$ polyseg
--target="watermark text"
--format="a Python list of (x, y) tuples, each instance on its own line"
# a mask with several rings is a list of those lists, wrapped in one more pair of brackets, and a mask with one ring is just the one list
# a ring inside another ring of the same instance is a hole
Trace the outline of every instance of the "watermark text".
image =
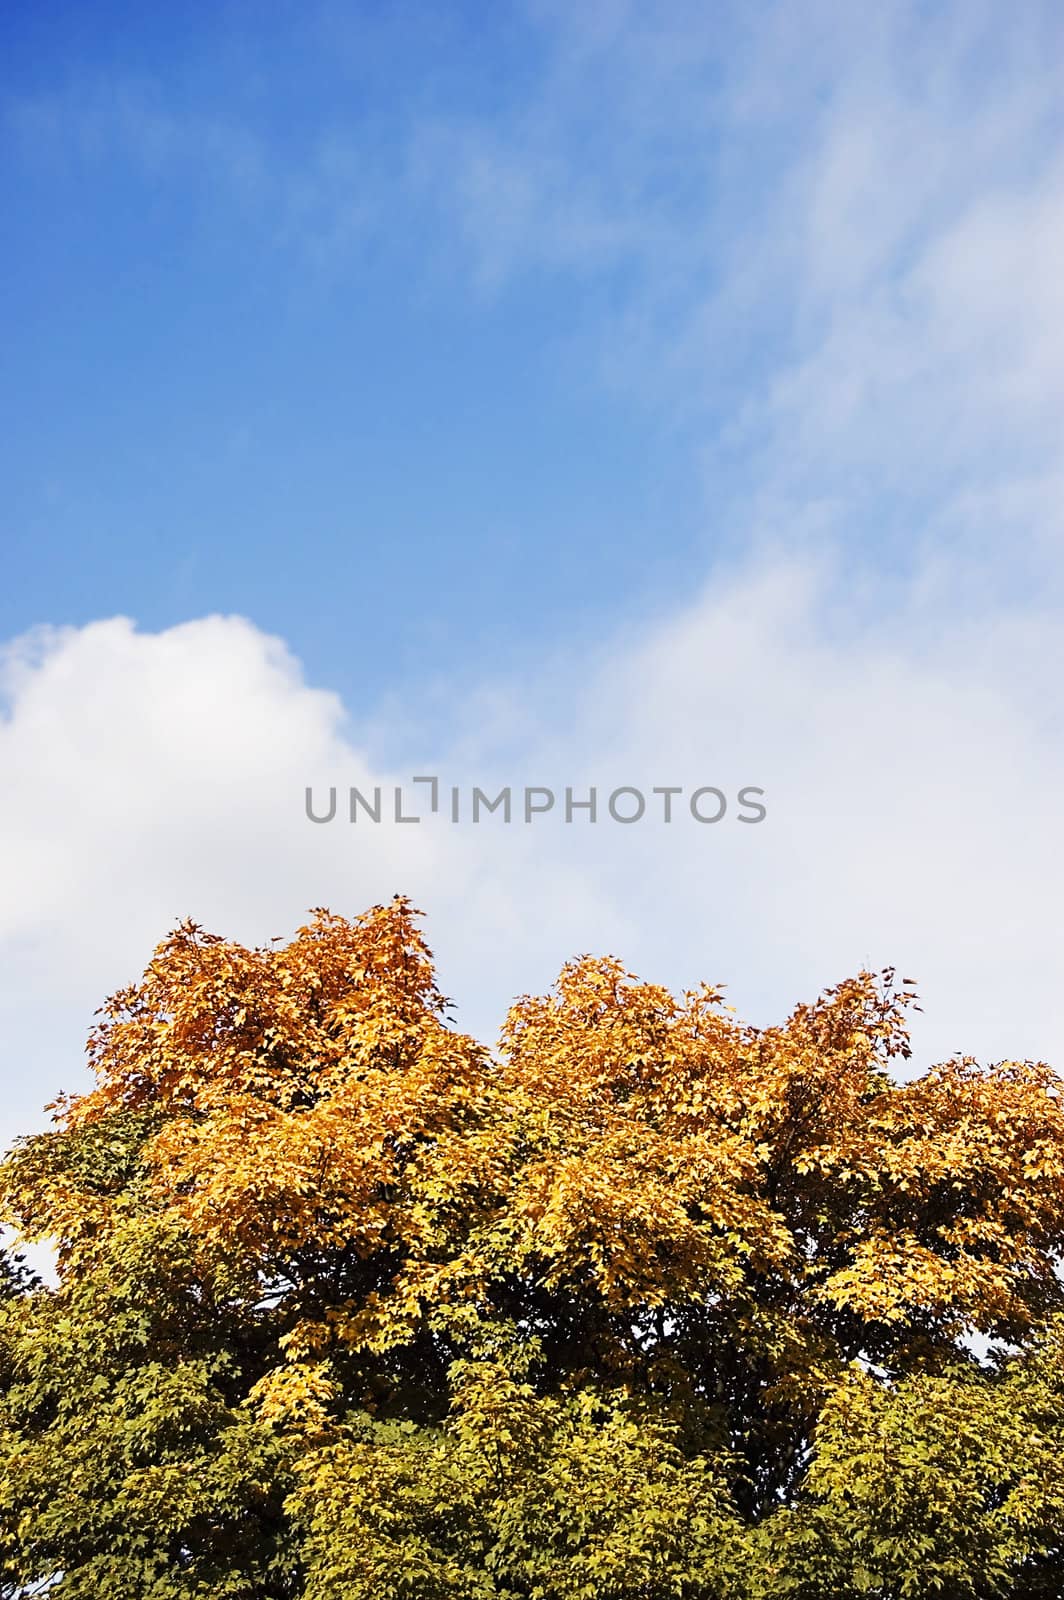
[(304, 815), (314, 824), (323, 825), (342, 820), (359, 825), (415, 825), (434, 817), (452, 823), (531, 825), (549, 816), (556, 823), (590, 825), (601, 823), (625, 826), (650, 823), (670, 825), (681, 822), (715, 826), (727, 819), (748, 825), (762, 824), (768, 813), (763, 786), (749, 785), (727, 789), (709, 784), (688, 789), (681, 785), (586, 787), (537, 785), (503, 786), (493, 793), (486, 787), (443, 784), (438, 775), (419, 775), (411, 778), (408, 785), (375, 785), (368, 789), (306, 786)]

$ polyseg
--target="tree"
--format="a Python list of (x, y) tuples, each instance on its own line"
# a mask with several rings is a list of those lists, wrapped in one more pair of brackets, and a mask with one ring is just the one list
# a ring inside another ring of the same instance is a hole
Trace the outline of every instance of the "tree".
[(1064, 1120), (1056, 1075), (1045, 1065), (954, 1060), (900, 1083), (911, 988), (863, 972), (767, 1030), (740, 1023), (709, 986), (678, 997), (604, 958), (570, 962), (549, 994), (516, 1001), (494, 1053), (449, 1026), (416, 912), (401, 897), (350, 922), (320, 910), (290, 944), (249, 951), (185, 923), (158, 947), (141, 981), (110, 999), (89, 1042), (96, 1087), (56, 1105), (52, 1130), (20, 1142), (2, 1168), (5, 1214), (25, 1238), (55, 1241), (60, 1285), (17, 1284), (0, 1305), (0, 1560), (6, 1581), (71, 1597), (534, 1600), (769, 1600), (782, 1596), (1013, 1597), (1064, 1593), (1063, 1506), (1055, 1460), (1064, 1440), (1064, 1307), (1056, 1268), (1064, 1235)]

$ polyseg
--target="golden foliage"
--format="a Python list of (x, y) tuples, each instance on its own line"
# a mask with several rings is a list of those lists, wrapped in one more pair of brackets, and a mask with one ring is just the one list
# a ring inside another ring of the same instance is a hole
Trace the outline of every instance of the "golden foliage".
[[(682, 1574), (665, 1594), (766, 1594), (827, 1517), (846, 1429), (931, 1436), (938, 1389), (981, 1429), (997, 1403), (955, 1376), (972, 1372), (971, 1333), (1034, 1351), (1048, 1341), (1062, 1298), (1056, 1267), (1064, 1234), (1064, 1115), (1057, 1076), (1043, 1064), (951, 1060), (906, 1083), (892, 1069), (909, 1054), (904, 1015), (915, 996), (890, 973), (860, 973), (769, 1029), (743, 1024), (708, 986), (677, 997), (605, 958), (569, 962), (549, 995), (515, 1001), (494, 1052), (450, 1027), (415, 910), (400, 898), (351, 921), (320, 910), (289, 944), (249, 950), (184, 923), (158, 947), (141, 981), (110, 999), (89, 1042), (96, 1087), (57, 1105), (55, 1131), (22, 1144), (5, 1164), (6, 1214), (28, 1235), (58, 1241), (62, 1287), (11, 1321), (19, 1382), (64, 1328), (77, 1330), (89, 1394), (109, 1395), (149, 1358), (164, 1375), (195, 1348), (197, 1382), (238, 1447), (241, 1485), (264, 1449), (291, 1465), (289, 1514), (320, 1594), (469, 1593), (557, 1596), (624, 1593), (624, 1562), (651, 1596), (659, 1569)], [(60, 1458), (75, 1448), (46, 1408), (8, 1421), (10, 1449), (46, 1483), (48, 1438)], [(723, 1553), (772, 1525), (774, 1546), (745, 1569)], [(991, 1541), (1005, 1573), (1020, 1558), (999, 1529)], [(263, 1593), (301, 1593), (291, 1575), (261, 1581)], [(327, 1556), (336, 1528), (362, 1556)], [(444, 1500), (464, 1534), (440, 1531)], [(1011, 1489), (1016, 1507), (1031, 1504), (1028, 1479)]]

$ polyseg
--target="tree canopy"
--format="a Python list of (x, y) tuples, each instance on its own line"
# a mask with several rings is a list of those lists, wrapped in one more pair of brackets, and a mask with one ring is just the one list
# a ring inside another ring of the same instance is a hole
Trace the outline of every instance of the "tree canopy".
[(96, 1087), (57, 1103), (50, 1131), (21, 1140), (2, 1165), (4, 1220), (58, 1250), (58, 1284), (44, 1286), (8, 1262), (0, 1270), (0, 1589), (107, 1600), (824, 1600), (1013, 1600), (1064, 1595), (1064, 1308), (1058, 1265), (1064, 1233), (1064, 1114), (1057, 1075), (1045, 1064), (954, 1059), (904, 1080), (910, 985), (863, 971), (767, 1029), (740, 1022), (711, 986), (677, 996), (604, 957), (570, 961), (548, 995), (517, 1000), (492, 1051), (451, 1026), (416, 911), (401, 897), (351, 920), (319, 910), (291, 942), (250, 950), (185, 922), (157, 948), (141, 981), (109, 999), (88, 1044)]

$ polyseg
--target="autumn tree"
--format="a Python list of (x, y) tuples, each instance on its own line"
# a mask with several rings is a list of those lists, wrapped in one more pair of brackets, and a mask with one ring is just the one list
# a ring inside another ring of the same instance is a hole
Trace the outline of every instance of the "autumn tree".
[(52, 1130), (18, 1143), (2, 1169), (6, 1221), (58, 1250), (58, 1286), (0, 1277), (0, 1573), (10, 1586), (96, 1600), (284, 1600), (610, 1600), (1015, 1599), (1063, 1594), (1064, 1307), (1057, 1267), (1064, 1233), (1064, 1121), (1057, 1077), (1046, 1065), (952, 1060), (903, 1082), (909, 986), (862, 972), (770, 1029), (739, 1022), (709, 986), (677, 997), (605, 958), (570, 962), (549, 995), (517, 1000), (493, 1052), (451, 1027), (415, 911), (401, 898), (351, 921), (320, 911), (290, 944), (249, 950), (185, 923), (158, 947), (142, 980), (109, 1000), (88, 1045), (97, 1086), (56, 1106)]

